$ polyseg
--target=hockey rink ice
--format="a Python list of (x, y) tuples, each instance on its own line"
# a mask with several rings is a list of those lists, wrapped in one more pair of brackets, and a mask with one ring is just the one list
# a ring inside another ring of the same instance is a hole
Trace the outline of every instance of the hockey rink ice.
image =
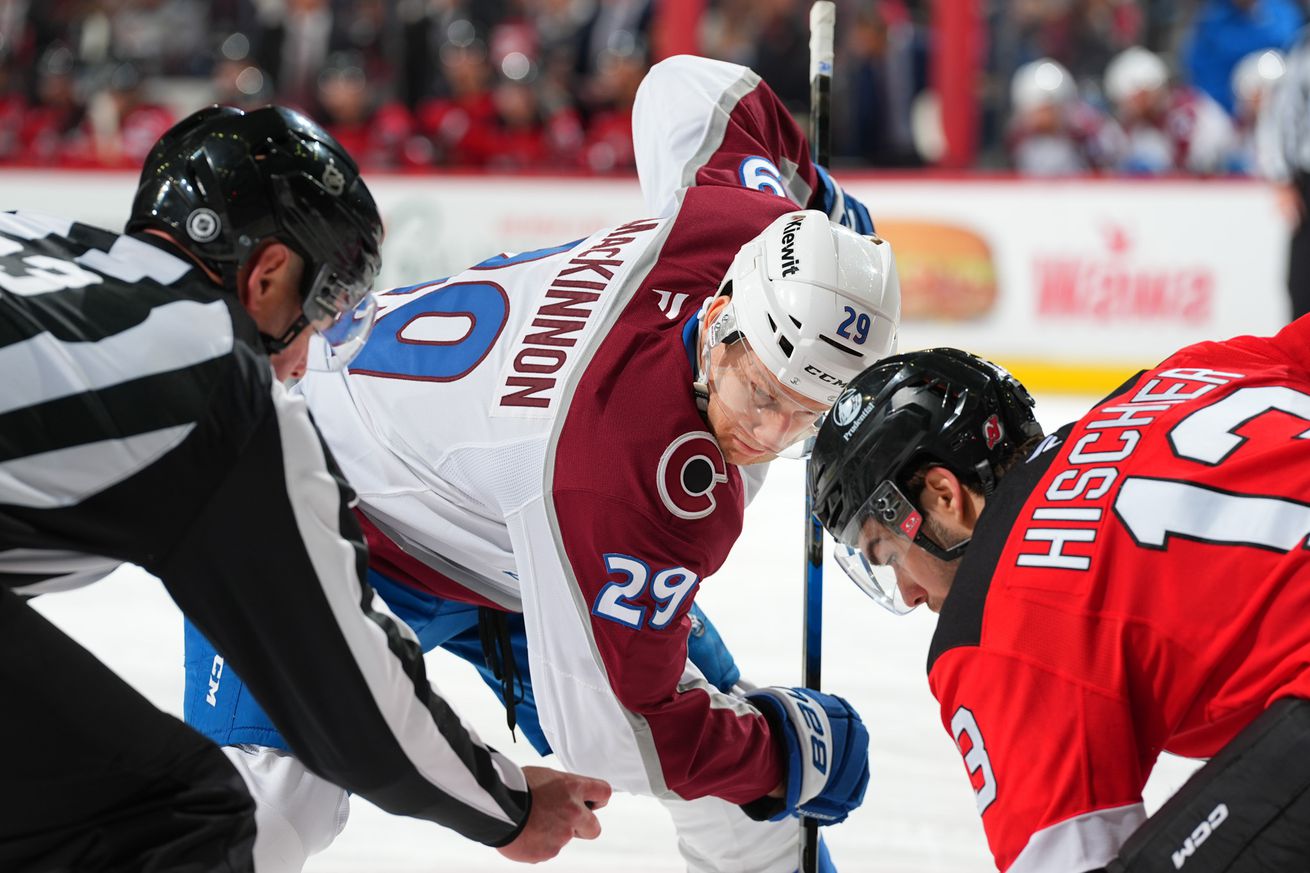
[[(867, 600), (829, 558), (825, 570), (823, 690), (846, 696), (861, 714), (871, 735), (871, 780), (864, 805), (840, 825), (822, 829), (841, 873), (981, 873), (994, 870), (961, 759), (945, 732), (926, 683), (925, 662), (936, 617), (923, 609), (899, 619)], [(802, 590), (803, 464), (785, 460), (776, 462), (759, 497), (747, 511), (745, 530), (721, 572), (703, 583), (697, 599), (728, 642), (746, 679), (757, 684), (793, 685), (799, 682)], [(127, 567), (103, 582), (81, 590), (38, 598), (36, 606), (163, 709), (180, 716), (182, 697), (182, 632), (180, 615), (157, 582), (138, 568)], [(305, 870), (315, 873), (469, 873), (528, 869), (432, 824), (389, 816), (357, 798), (344, 832), (329, 849), (313, 858)], [(556, 860), (531, 868), (565, 873), (674, 873), (685, 869), (676, 850), (674, 830), (662, 807), (651, 799), (618, 794), (601, 814), (604, 833), (596, 842), (573, 841)], [(427, 658), (430, 678), (484, 738), (522, 764), (538, 761), (525, 740), (511, 742), (501, 707), (470, 666), (451, 656), (436, 652)], [(1194, 771), (1196, 764), (1164, 755), (1145, 792), (1148, 812), (1153, 812)], [(1040, 399), (1037, 414), (1049, 431), (1084, 413), (1097, 398), (1054, 396)]]

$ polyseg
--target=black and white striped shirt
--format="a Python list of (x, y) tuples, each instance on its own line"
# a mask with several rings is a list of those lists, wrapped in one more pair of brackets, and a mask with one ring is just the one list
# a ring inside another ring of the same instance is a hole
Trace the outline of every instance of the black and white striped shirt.
[(1258, 115), (1255, 139), (1257, 168), (1262, 176), (1275, 182), (1286, 182), (1297, 176), (1310, 175), (1310, 30), (1304, 30), (1287, 55), (1285, 69)]
[(526, 818), (529, 800), (522, 772), (468, 729), (426, 680), (420, 647), (409, 628), (390, 616), (363, 580), (367, 561), (361, 533), (348, 507), (353, 498), (301, 401), (275, 381), (253, 322), (240, 306), (163, 240), (119, 235), (66, 220), (29, 213), (0, 213), (0, 585), (27, 595), (88, 584), (124, 561), (140, 564), (160, 578), (177, 604), (237, 670), (307, 767), (394, 813), (430, 819), (486, 844), (501, 845), (516, 836)]

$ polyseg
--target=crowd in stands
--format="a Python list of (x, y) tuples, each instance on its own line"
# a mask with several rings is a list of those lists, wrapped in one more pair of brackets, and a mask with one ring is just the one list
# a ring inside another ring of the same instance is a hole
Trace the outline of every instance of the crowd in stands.
[[(0, 163), (60, 167), (138, 167), (151, 143), (177, 116), (212, 101), (253, 108), (274, 101), (299, 108), (323, 123), (367, 168), (401, 170), (442, 167), (496, 171), (626, 172), (632, 168), (631, 110), (637, 86), (658, 51), (653, 25), (661, 0), (0, 0)], [(986, 61), (979, 80), (980, 167), (1039, 174), (1183, 172), (1221, 174), (1251, 171), (1256, 114), (1305, 18), (1301, 0), (976, 0)], [(851, 166), (912, 167), (926, 164), (922, 142), (933, 121), (930, 98), (933, 16), (951, 5), (924, 0), (840, 0), (833, 162)], [(798, 116), (807, 111), (807, 0), (703, 0), (693, 44), (701, 54), (754, 67)]]
[[(1156, 39), (1168, 53), (1143, 47), (1147, 27), (1141, 4), (1119, 0), (1071, 0), (1065, 16), (1037, 16), (1015, 55), (1029, 57), (1011, 75), (1003, 144), (1010, 167), (1029, 175), (1063, 175), (1093, 172), (1144, 175), (1183, 173), (1198, 175), (1259, 175), (1276, 145), (1264, 112), (1285, 70), (1284, 53), (1295, 44), (1306, 21), (1300, 0), (1204, 0), (1195, 4), (1180, 26)], [(1079, 24), (1071, 27), (1070, 16), (1077, 13)]]

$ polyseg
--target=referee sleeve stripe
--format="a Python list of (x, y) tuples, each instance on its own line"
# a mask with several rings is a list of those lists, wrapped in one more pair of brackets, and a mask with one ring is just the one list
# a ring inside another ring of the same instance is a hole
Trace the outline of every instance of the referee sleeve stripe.
[(0, 349), (0, 373), (5, 373), (6, 385), (0, 397), (0, 414), (56, 399), (190, 366), (231, 353), (234, 341), (231, 318), (223, 301), (201, 302), (182, 300), (154, 308), (142, 323), (97, 342), (64, 342), (45, 332)]
[(342, 535), (337, 515), (342, 502), (337, 483), (328, 471), (328, 463), (317, 434), (303, 408), (303, 400), (275, 387), (274, 395), (289, 493), (297, 526), (326, 601), (386, 723), (402, 752), (427, 781), (467, 806), (495, 820), (513, 826), (517, 819), (505, 811), (487, 787), (526, 791), (523, 773), (483, 747), (472, 730), (467, 736), (479, 748), (482, 761), (466, 762), (444, 737), (432, 712), (421, 699), (432, 694), (428, 687), (418, 689), (414, 680), (405, 673), (403, 660), (392, 651), (391, 644), (416, 646), (411, 630), (387, 614), (376, 596), (369, 605), (371, 622), (361, 612), (363, 589), (358, 578), (355, 550)]
[(84, 499), (124, 480), (157, 460), (181, 443), (196, 426), (192, 423), (157, 430), (121, 439), (109, 439), (24, 457), (0, 463), (0, 503), (36, 509), (49, 509), (73, 506)]

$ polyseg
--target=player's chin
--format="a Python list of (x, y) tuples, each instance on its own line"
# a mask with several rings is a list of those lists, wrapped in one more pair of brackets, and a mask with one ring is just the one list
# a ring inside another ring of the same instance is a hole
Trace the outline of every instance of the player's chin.
[(773, 460), (778, 456), (774, 453), (766, 450), (750, 448), (739, 441), (735, 440), (730, 445), (724, 448), (725, 460), (734, 465), (743, 466), (768, 462)]

